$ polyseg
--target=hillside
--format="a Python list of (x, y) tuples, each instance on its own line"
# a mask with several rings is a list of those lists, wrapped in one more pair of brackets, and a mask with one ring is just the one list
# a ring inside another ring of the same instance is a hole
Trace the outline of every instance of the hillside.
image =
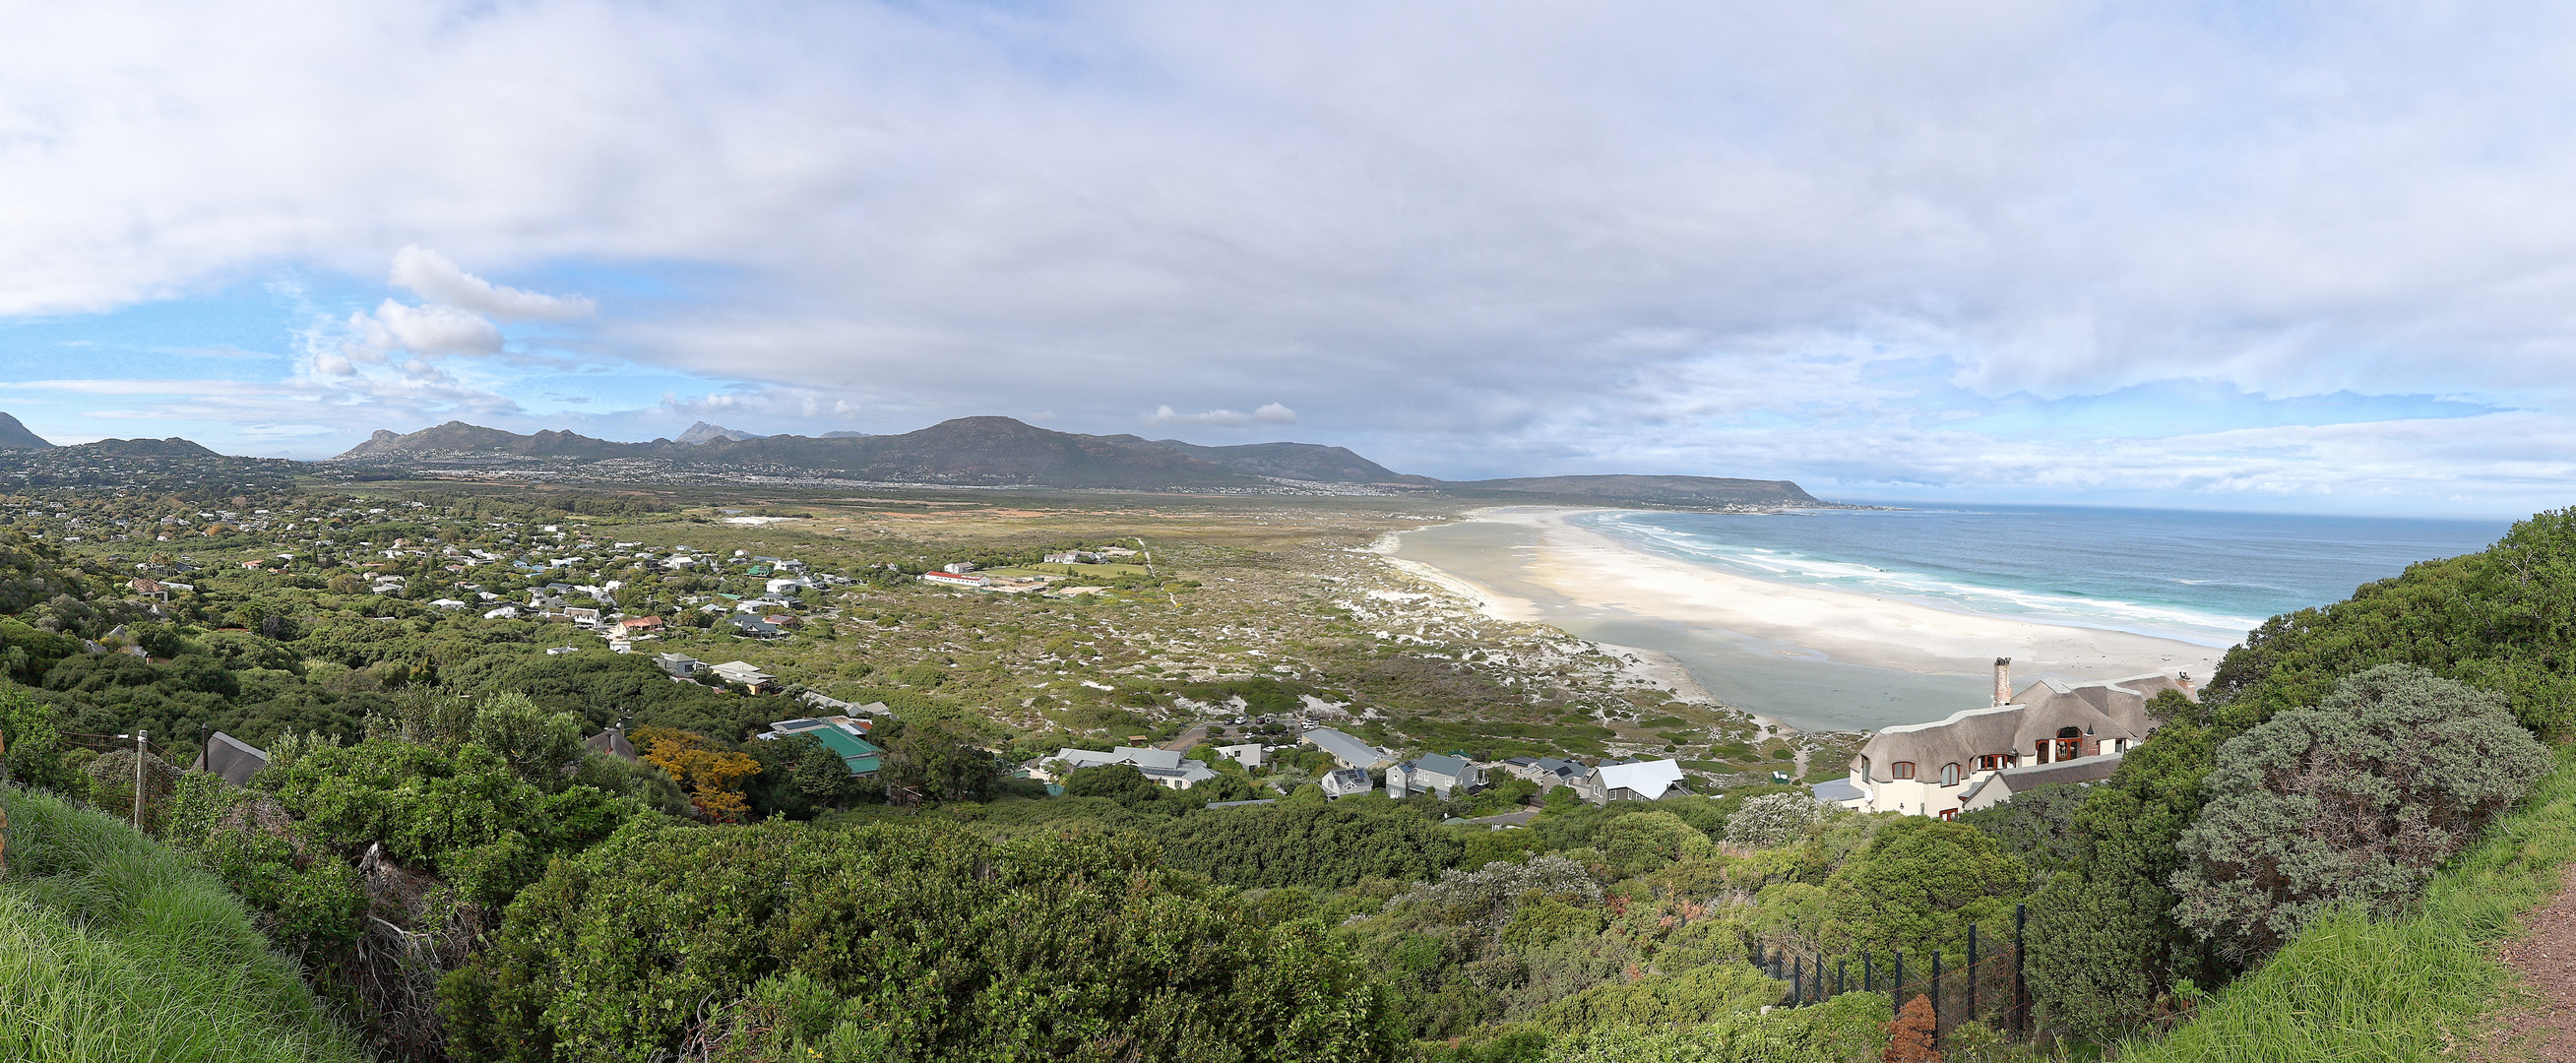
[[(0, 484), (21, 488), (72, 487), (128, 487), (155, 490), (195, 489), (222, 493), (290, 485), (305, 466), (295, 461), (222, 455), (187, 440), (174, 437), (166, 439), (109, 439), (83, 444), (26, 449), (0, 448)], [(13, 418), (0, 430), (16, 424)]]
[(1533, 500), (1542, 499), (1581, 502), (1632, 502), (1687, 506), (1716, 505), (1827, 505), (1790, 481), (1678, 476), (1618, 475), (1579, 475), (1569, 476), (1500, 479), (1443, 483), (1444, 492), (1469, 497), (1533, 496)]
[(242, 903), (211, 876), (107, 815), (40, 793), (0, 785), (0, 804), (11, 832), (9, 874), (0, 884), (0, 1058), (38, 1063), (123, 1063), (130, 1060), (356, 1061), (363, 1055), (300, 981), (293, 963), (270, 950)]
[(0, 412), (0, 450), (38, 450), (50, 448), (53, 444), (34, 434), (12, 415)]

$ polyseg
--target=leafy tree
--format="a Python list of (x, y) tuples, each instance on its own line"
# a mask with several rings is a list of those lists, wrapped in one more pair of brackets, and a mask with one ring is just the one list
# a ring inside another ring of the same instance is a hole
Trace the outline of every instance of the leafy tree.
[(2208, 783), (2211, 801), (2178, 843), (2189, 865), (2175, 876), (2179, 921), (2236, 959), (2265, 956), (2332, 905), (2355, 902), (2377, 914), (2388, 914), (2418, 894), (2437, 866), (2462, 849), (2553, 767), (2548, 750), (2515, 723), (2503, 698), (2403, 664), (2388, 664), (2345, 678), (2318, 706), (2279, 714), (2222, 745)]
[(642, 760), (659, 768), (687, 788), (696, 815), (711, 822), (736, 822), (748, 811), (748, 802), (737, 786), (760, 771), (760, 762), (749, 755), (715, 747), (705, 736), (660, 726), (636, 729), (631, 738), (642, 746), (638, 752)]
[(1048, 837), (996, 842), (954, 825), (910, 821), (823, 832), (788, 823), (704, 828), (640, 825), (581, 857), (559, 862), (511, 908), (489, 951), (441, 987), (458, 1059), (525, 1061), (634, 1058), (676, 1052), (700, 1021), (740, 1059), (1326, 1060), (1386, 1058), (1397, 1046), (1381, 988), (1312, 921), (1267, 926), (1228, 898), (1157, 866), (1151, 847), (1112, 837)]
[(1153, 802), (1164, 794), (1163, 788), (1148, 779), (1134, 766), (1125, 764), (1102, 764), (1074, 769), (1066, 774), (1062, 785), (1067, 796), (1107, 798), (1132, 807)]
[(88, 793), (88, 780), (76, 765), (71, 749), (62, 742), (61, 714), (54, 706), (34, 701), (18, 690), (0, 690), (0, 782), (47, 790), (67, 795), (85, 797)]
[(1901, 949), (1960, 947), (1968, 923), (1998, 924), (2028, 880), (2027, 867), (1987, 836), (1961, 823), (1906, 816), (1881, 827), (1867, 845), (1834, 871), (1827, 883), (1827, 943), (1885, 954)]
[(931, 801), (980, 801), (989, 798), (1001, 781), (1000, 760), (992, 753), (976, 745), (970, 733), (960, 726), (937, 720), (905, 723), (886, 729), (883, 745), (886, 751), (883, 772), (889, 785), (909, 787)]
[(582, 759), (582, 719), (568, 712), (550, 713), (540, 708), (524, 695), (511, 691), (492, 698), (475, 707), (468, 733), (471, 741), (501, 756), (521, 779), (550, 789), (560, 788), (569, 771)]
[(2061, 783), (2044, 785), (2016, 794), (2008, 801), (1960, 816), (1961, 821), (1995, 838), (2004, 850), (2020, 855), (2043, 882), (2079, 858), (2080, 835), (2074, 818), (2088, 791), (2082, 784)]

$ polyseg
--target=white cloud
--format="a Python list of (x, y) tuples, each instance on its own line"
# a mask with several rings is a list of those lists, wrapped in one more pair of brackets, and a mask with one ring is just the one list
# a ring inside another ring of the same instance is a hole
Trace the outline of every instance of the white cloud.
[(597, 310), (593, 300), (582, 296), (557, 297), (494, 284), (463, 271), (444, 255), (415, 245), (402, 248), (393, 258), (390, 282), (442, 306), (508, 320), (573, 321), (591, 316)]
[(1202, 412), (1185, 414), (1177, 412), (1171, 405), (1162, 405), (1148, 418), (1149, 422), (1157, 425), (1246, 426), (1257, 424), (1294, 424), (1298, 420), (1295, 412), (1282, 404), (1274, 402), (1261, 406), (1249, 414), (1228, 409), (1214, 409)]
[[(1951, 447), (2052, 450), (2031, 436), (1903, 436), (1974, 403), (2100, 394), (2155, 381), (2210, 380), (2269, 397), (2341, 392), (2460, 395), (2576, 425), (2576, 271), (2565, 268), (2576, 242), (2576, 11), (2442, 7), (2284, 8), (2256, 29), (2188, 6), (2110, 15), (2078, 3), (1779, 5), (1652, 2), (1584, 8), (1511, 1), (1208, 6), (1161, 0), (957, 11), (865, 2), (744, 9), (541, 0), (503, 5), (319, 6), (282, 20), (250, 0), (171, 6), (108, 0), (21, 13), (0, 43), (0, 315), (106, 310), (280, 268), (382, 277), (424, 301), (330, 310), (340, 347), (301, 359), (294, 381), (385, 377), (384, 388), (440, 386), (408, 362), (505, 350), (499, 321), (585, 322), (596, 275), (634, 272), (662, 285), (611, 320), (564, 328), (595, 348), (767, 400), (782, 418), (841, 416), (844, 402), (897, 430), (953, 415), (1045, 407), (1073, 431), (1132, 427), (1140, 381), (1170, 396), (1264, 396), (1280, 413), (1157, 410), (1156, 425), (1289, 424), (1415, 470), (1661, 463), (1670, 471), (1852, 477), (2061, 476), (2018, 458), (1975, 466)], [(2269, 457), (2123, 443), (2122, 467), (2161, 484), (2272, 468)], [(2497, 456), (2449, 450), (2467, 479), (2527, 476)], [(528, 288), (498, 286), (455, 265), (508, 272)]]

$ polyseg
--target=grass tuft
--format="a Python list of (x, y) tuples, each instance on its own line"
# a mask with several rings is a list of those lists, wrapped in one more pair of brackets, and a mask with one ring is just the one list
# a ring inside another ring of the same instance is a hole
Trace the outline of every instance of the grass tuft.
[(0, 1059), (33, 1063), (189, 1063), (200, 1061), (322, 1061), (355, 1063), (363, 1056), (308, 992), (290, 961), (270, 951), (240, 902), (212, 878), (110, 816), (69, 806), (51, 795), (0, 787), (0, 807), (7, 811), (9, 872), (0, 878)]
[(2442, 1058), (2481, 1032), (2500, 1003), (2510, 972), (2493, 958), (2498, 945), (2515, 931), (2520, 915), (2551, 897), (2560, 884), (2558, 870), (2576, 856), (2576, 746), (2558, 750), (2559, 767), (2525, 803), (2434, 879), (2420, 908), (2396, 918), (2375, 922), (2354, 911), (2339, 911), (2306, 929), (2262, 968), (2217, 993), (2196, 1018), (2161, 1040), (2131, 1042), (2118, 1055), (2126, 1063), (2164, 1063), (2170, 1061), (2272, 1063), (2412, 1061)]

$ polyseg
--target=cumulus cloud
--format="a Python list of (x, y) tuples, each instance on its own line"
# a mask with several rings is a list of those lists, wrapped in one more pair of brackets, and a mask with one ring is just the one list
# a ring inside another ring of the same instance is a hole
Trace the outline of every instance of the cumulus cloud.
[[(0, 39), (0, 130), (0, 294), (0, 315), (104, 311), (281, 264), (375, 279), (391, 246), (403, 302), (329, 315), (356, 344), (307, 359), (297, 379), (399, 373), (402, 362), (497, 350), (504, 323), (554, 322), (643, 365), (701, 376), (711, 392), (805, 389), (815, 418), (852, 403), (897, 431), (951, 415), (1045, 407), (1074, 431), (1132, 428), (1139, 380), (1175, 396), (1259, 395), (1309, 412), (1300, 430), (1424, 473), (1658, 470), (1854, 478), (1868, 462), (1971, 486), (2020, 465), (1908, 464), (1901, 430), (2176, 380), (2209, 381), (2268, 400), (2339, 393), (2446, 395), (2576, 425), (2576, 275), (2565, 189), (2576, 182), (2576, 10), (2284, 8), (2259, 28), (2188, 6), (2112, 15), (2080, 3), (1789, 5), (1358, 1), (1244, 7), (1127, 0), (962, 17), (909, 4), (790, 4), (761, 17), (721, 8), (541, 0), (506, 5), (318, 8), (282, 22), (247, 0), (169, 6), (105, 0), (62, 7)], [(549, 263), (639, 274), (654, 295), (608, 320), (543, 272), (489, 283), (456, 264)], [(2133, 408), (2141, 436), (2199, 442), (2121, 451), (2193, 483), (2248, 454), (2190, 457), (2216, 435)], [(1250, 413), (1162, 408), (1149, 421), (1188, 428), (1291, 423)], [(1993, 425), (1923, 444), (2049, 449), (2050, 438)], [(2460, 475), (2507, 484), (2522, 468), (2462, 452)]]
[(1157, 425), (1191, 425), (1237, 427), (1259, 424), (1293, 424), (1297, 422), (1297, 414), (1285, 405), (1274, 402), (1261, 406), (1249, 413), (1226, 409), (1214, 409), (1196, 413), (1181, 414), (1168, 404), (1160, 406), (1147, 420)]
[(508, 320), (573, 321), (591, 316), (597, 310), (594, 301), (580, 295), (561, 297), (496, 285), (460, 269), (453, 261), (433, 251), (415, 245), (402, 248), (393, 258), (390, 281), (395, 284), (446, 308)]

